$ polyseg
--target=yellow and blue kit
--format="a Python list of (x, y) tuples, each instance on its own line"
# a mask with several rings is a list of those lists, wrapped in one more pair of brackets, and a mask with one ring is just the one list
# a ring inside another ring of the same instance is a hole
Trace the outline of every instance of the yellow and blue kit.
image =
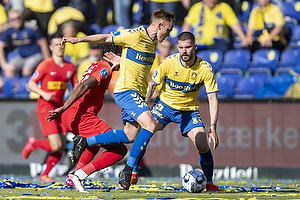
[(189, 11), (188, 15), (185, 17), (184, 21), (191, 25), (192, 29), (193, 27), (197, 45), (213, 45), (215, 40), (229, 40), (230, 36), (229, 28), (227, 26), (231, 27), (231, 26), (239, 22), (234, 12), (231, 7), (227, 4), (222, 2), (217, 4), (211, 11), (202, 1), (193, 5)]
[(161, 91), (159, 95), (159, 99), (172, 108), (181, 111), (194, 111), (199, 109), (199, 103), (197, 99), (201, 88), (205, 85), (206, 91), (208, 93), (217, 92), (218, 88), (211, 65), (200, 57), (197, 57), (194, 64), (190, 67), (186, 67), (182, 64), (179, 53), (177, 53), (168, 57), (164, 60), (156, 71), (152, 78), (154, 82), (158, 85), (163, 83)]
[(148, 34), (147, 30), (143, 25), (134, 29), (127, 29), (120, 31), (112, 32), (113, 44), (119, 45), (123, 47), (121, 59), (120, 64), (120, 75), (117, 83), (114, 90), (114, 93), (122, 92), (130, 89), (134, 90), (139, 93), (143, 97), (145, 97), (148, 83), (148, 76), (156, 55), (156, 49), (158, 42), (157, 40), (152, 40)]
[[(261, 42), (269, 38), (269, 31), (276, 26), (283, 26), (285, 23), (284, 15), (283, 14), (279, 7), (271, 3), (268, 3), (263, 11), (260, 6), (255, 7), (251, 12), (249, 17), (248, 28), (249, 28), (255, 31), (254, 35), (258, 37), (257, 41)], [(286, 43), (285, 39), (283, 35), (278, 35), (273, 38), (273, 41), (277, 41), (280, 40), (284, 43)]]

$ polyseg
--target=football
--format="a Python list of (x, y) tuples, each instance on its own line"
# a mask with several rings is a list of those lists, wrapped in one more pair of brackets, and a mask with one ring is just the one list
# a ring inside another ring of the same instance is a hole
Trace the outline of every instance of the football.
[(199, 193), (203, 191), (206, 187), (206, 185), (207, 181), (205, 176), (203, 172), (199, 169), (195, 169), (188, 172), (183, 176), (182, 180), (182, 184), (185, 190), (191, 193)]

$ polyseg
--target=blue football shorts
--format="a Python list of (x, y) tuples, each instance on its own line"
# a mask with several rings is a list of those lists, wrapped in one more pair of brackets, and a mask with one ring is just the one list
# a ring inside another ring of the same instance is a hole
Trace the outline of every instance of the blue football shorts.
[(187, 133), (192, 129), (198, 127), (204, 127), (204, 126), (201, 119), (200, 118), (200, 114), (198, 110), (194, 111), (180, 111), (170, 107), (159, 99), (157, 97), (157, 99), (151, 111), (154, 117), (162, 124), (163, 128), (168, 124), (168, 123), (173, 122), (179, 125), (181, 132), (183, 136), (187, 137)]
[(145, 98), (140, 95), (139, 93), (134, 90), (127, 90), (122, 92), (114, 93), (114, 99), (117, 104), (121, 107), (122, 117), (122, 121), (123, 125), (126, 121), (133, 123), (131, 122), (137, 121), (138, 116), (142, 114), (144, 112), (150, 109), (146, 103)]

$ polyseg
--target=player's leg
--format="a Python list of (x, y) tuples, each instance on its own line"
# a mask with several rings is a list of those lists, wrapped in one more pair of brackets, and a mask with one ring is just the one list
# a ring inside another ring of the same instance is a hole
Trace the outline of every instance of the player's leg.
[(41, 174), (39, 178), (42, 181), (51, 182), (53, 181), (48, 175), (53, 168), (59, 161), (61, 159), (66, 142), (65, 133), (60, 133), (62, 134), (52, 134), (48, 136), (48, 139), (52, 150), (46, 161), (46, 168)]
[(119, 180), (120, 186), (124, 189), (128, 190), (130, 186), (130, 181), (133, 169), (133, 168), (137, 163), (139, 165), (138, 160), (142, 158), (143, 154), (143, 152), (148, 144), (155, 130), (155, 122), (154, 118), (151, 113), (150, 110), (146, 110), (148, 111), (144, 111), (137, 119), (137, 122), (142, 126), (141, 131), (140, 131), (135, 139), (125, 166), (123, 170), (120, 172), (119, 176)]
[[(78, 164), (75, 170), (75, 171), (69, 174), (66, 181), (67, 184), (70, 185), (74, 186), (74, 188), (80, 192), (85, 192), (84, 187), (84, 182), (87, 177), (91, 174), (95, 172), (105, 168), (112, 165), (123, 158), (126, 154), (127, 153), (127, 149), (125, 145), (123, 144), (119, 144), (115, 145), (106, 145), (104, 148), (108, 151), (106, 151), (102, 153), (96, 158), (90, 162), (87, 163), (79, 168)], [(91, 147), (88, 147), (85, 151), (80, 158), (79, 163), (82, 163), (82, 160), (87, 158), (84, 156), (87, 152), (94, 151), (89, 154), (93, 155), (99, 151), (99, 146), (95, 146)]]
[(213, 176), (214, 164), (213, 157), (207, 141), (207, 135), (205, 131), (204, 127), (196, 127), (189, 131), (187, 135), (191, 140), (196, 148), (199, 154), (199, 158), (201, 167), (207, 179), (207, 181), (206, 190), (212, 192), (221, 192), (221, 191), (218, 187), (213, 184), (213, 179), (212, 181)]

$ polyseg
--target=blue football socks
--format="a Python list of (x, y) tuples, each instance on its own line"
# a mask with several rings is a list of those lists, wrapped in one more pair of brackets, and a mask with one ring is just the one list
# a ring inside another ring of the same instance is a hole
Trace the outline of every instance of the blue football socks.
[(200, 153), (200, 164), (201, 166), (205, 176), (206, 176), (208, 184), (209, 183), (213, 182), (212, 181), (214, 166), (213, 157), (211, 152), (209, 148), (209, 151), (205, 153)]
[(138, 173), (141, 161), (146, 151), (146, 149), (142, 151), (141, 156), (139, 156), (136, 162), (133, 167), (133, 171), (131, 172), (136, 173)]
[(144, 128), (142, 128), (140, 132), (138, 134), (132, 146), (129, 156), (127, 160), (127, 164), (130, 168), (131, 167), (135, 166), (135, 163), (138, 163), (138, 160), (142, 158), (143, 154), (142, 150), (144, 152), (149, 141), (153, 134), (154, 133)]
[(129, 143), (131, 143), (130, 142), (127, 136), (123, 130), (112, 130), (104, 133), (89, 137), (87, 137), (87, 142), (89, 146), (92, 146), (96, 144), (105, 144), (103, 145), (112, 144)]

